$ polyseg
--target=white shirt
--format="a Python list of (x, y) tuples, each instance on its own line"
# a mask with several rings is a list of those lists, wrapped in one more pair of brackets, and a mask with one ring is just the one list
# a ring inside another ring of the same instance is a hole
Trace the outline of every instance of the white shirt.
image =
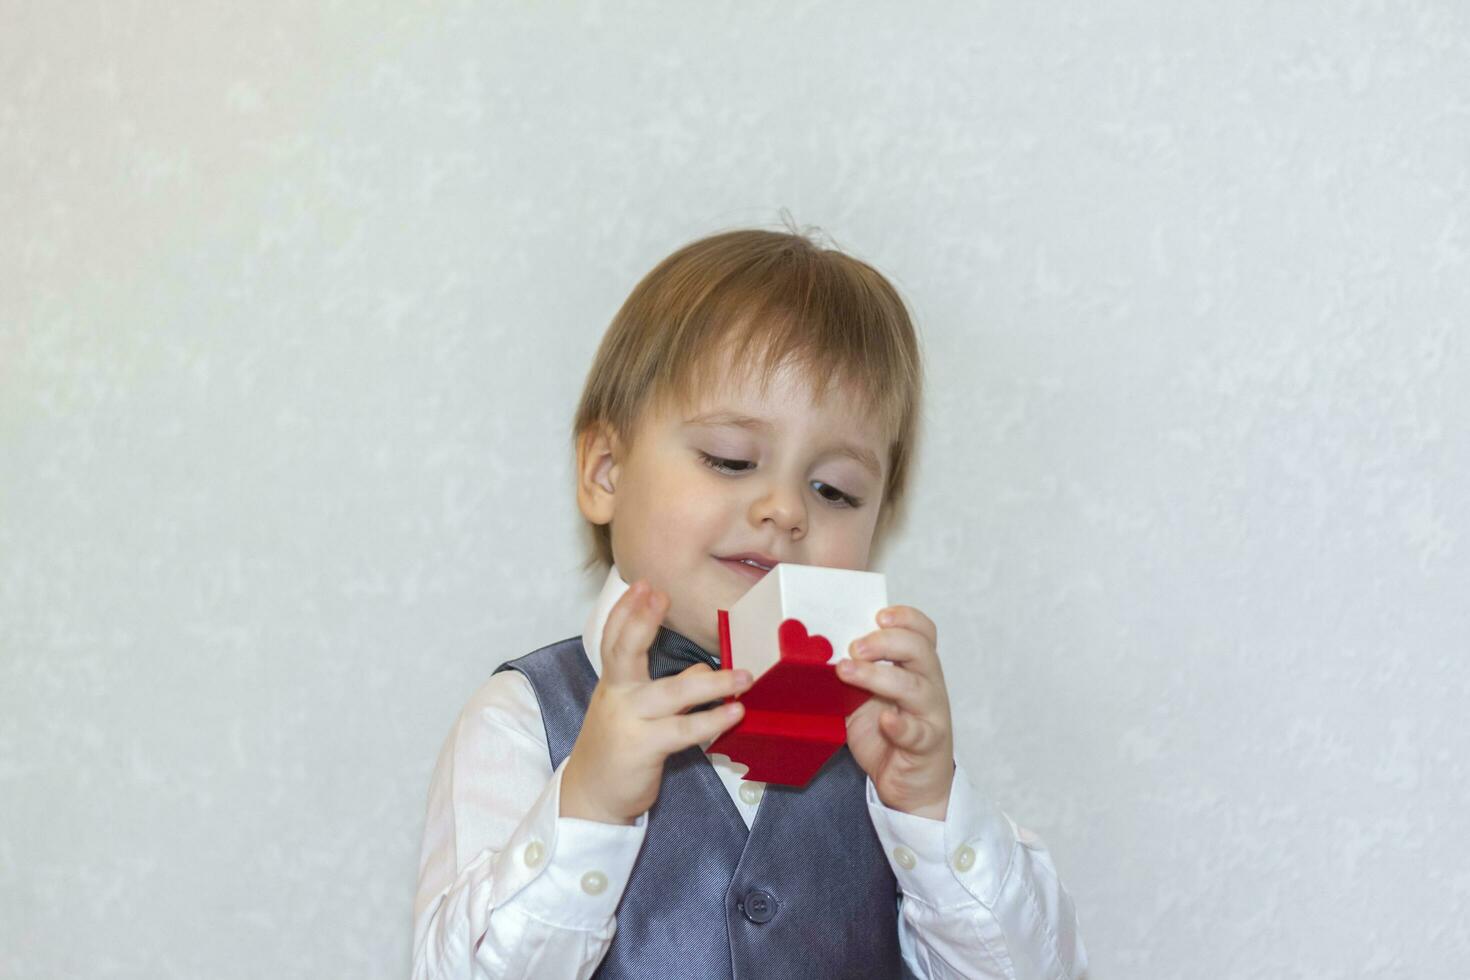
[[(528, 680), (516, 670), (493, 674), (467, 703), (448, 735), (433, 772), (414, 911), (414, 980), (437, 978), (587, 978), (595, 971), (615, 933), (615, 913), (646, 833), (647, 813), (629, 827), (558, 816), (562, 765), (553, 772), (538, 704)], [(904, 960), (917, 976), (937, 980), (962, 977), (1079, 980), (1087, 976), (1087, 961), (1074, 909), (1042, 841), (979, 795), (957, 765), (945, 821), (928, 819), (889, 809), (878, 799), (871, 778), (866, 783), (868, 811), (901, 890), (898, 940)], [(765, 784), (741, 779), (745, 767), (719, 754), (708, 757), (748, 827), (755, 816)], [(628, 586), (613, 566), (581, 636), (590, 662), (599, 675), (601, 630), (612, 607)]]

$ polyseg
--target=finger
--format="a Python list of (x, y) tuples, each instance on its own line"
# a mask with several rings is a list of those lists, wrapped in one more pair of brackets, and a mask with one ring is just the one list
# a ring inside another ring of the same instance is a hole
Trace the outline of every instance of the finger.
[(646, 601), (648, 585), (640, 579), (634, 582), (614, 604), (605, 620), (600, 640), (601, 672), (603, 679), (614, 682), (636, 679), (628, 677), (627, 664), (618, 656), (620, 649), (620, 639), (635, 607)]
[(642, 717), (652, 719), (678, 714), (692, 707), (738, 694), (749, 687), (753, 679), (750, 672), (742, 669), (714, 671), (702, 663), (688, 668), (677, 675), (660, 679), (648, 685), (640, 695), (639, 710)]
[(837, 663), (838, 676), (843, 681), (891, 701), (908, 711), (922, 713), (930, 707), (928, 694), (933, 686), (917, 673), (896, 665), (845, 660)]
[(734, 702), (710, 709), (672, 716), (652, 722), (657, 733), (656, 740), (664, 753), (670, 754), (714, 739), (739, 721), (745, 711), (741, 702)]
[(893, 707), (889, 707), (880, 714), (879, 723), (883, 733), (895, 747), (912, 752), (922, 752), (930, 740), (928, 730), (916, 716), (901, 711)]
[(604, 630), (602, 646), (603, 678), (616, 683), (648, 682), (647, 652), (667, 609), (667, 597), (640, 579), (621, 597), (610, 612)]
[(931, 663), (937, 664), (937, 654), (929, 640), (918, 633), (904, 629), (891, 628), (876, 631), (860, 637), (852, 643), (849, 649), (849, 656), (854, 659), (867, 661), (884, 660), (921, 667), (925, 672), (929, 672)]
[(877, 613), (877, 621), (880, 627), (894, 627), (910, 630), (926, 637), (930, 644), (937, 647), (937, 628), (929, 617), (914, 607), (899, 605), (885, 608)]
[(603, 664), (603, 678), (609, 680), (616, 680), (622, 664), (616, 662), (617, 643), (634, 605), (644, 600), (648, 587), (641, 579), (631, 585), (617, 600), (607, 613), (607, 619), (603, 624), (603, 638), (598, 646)]

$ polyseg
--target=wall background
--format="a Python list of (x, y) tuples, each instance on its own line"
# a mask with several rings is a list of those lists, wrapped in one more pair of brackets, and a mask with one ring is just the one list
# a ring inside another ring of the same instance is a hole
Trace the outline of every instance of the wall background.
[(724, 227), (775, 224), (781, 207), (889, 273), (911, 302), (926, 343), (932, 390), (912, 520), (885, 562), (896, 600), (922, 605), (939, 623), (964, 762), (1008, 812), (1045, 838), (1078, 905), (1097, 977), (1458, 977), (1470, 947), (1470, 845), (1466, 838), (1470, 619), (1470, 11), (1456, 2), (1009, 4), (49, 3), (9, 1), (0, 13), (0, 974), (7, 978), (405, 977), (426, 781), (461, 703), (501, 660), (578, 631), (596, 581), (581, 576), (565, 427), (599, 334), (637, 278), (677, 244)]

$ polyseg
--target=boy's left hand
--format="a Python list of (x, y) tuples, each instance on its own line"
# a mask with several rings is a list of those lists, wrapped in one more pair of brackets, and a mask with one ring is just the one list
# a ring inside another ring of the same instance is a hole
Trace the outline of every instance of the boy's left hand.
[(878, 614), (879, 629), (855, 640), (848, 654), (854, 659), (837, 662), (838, 677), (843, 681), (871, 692), (872, 696), (847, 718), (847, 744), (856, 761), (869, 775), (882, 802), (889, 808), (932, 819), (944, 820), (954, 772), (953, 743), (949, 702), (937, 653), (937, 631), (933, 622), (916, 608), (891, 605)]

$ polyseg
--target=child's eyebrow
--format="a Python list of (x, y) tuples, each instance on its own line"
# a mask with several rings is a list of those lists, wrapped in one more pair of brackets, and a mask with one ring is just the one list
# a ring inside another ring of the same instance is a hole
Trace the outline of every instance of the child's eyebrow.
[[(698, 414), (685, 420), (686, 424), (707, 426), (728, 425), (770, 433), (776, 428), (768, 421), (761, 418), (729, 412), (711, 412)], [(875, 478), (882, 478), (881, 466), (877, 457), (871, 450), (846, 443), (841, 443), (834, 447), (833, 451), (854, 460), (871, 472)]]
[(699, 425), (732, 425), (749, 429), (755, 429), (765, 432), (770, 432), (774, 430), (774, 426), (767, 420), (751, 416), (728, 412), (713, 412), (699, 414), (686, 419), (686, 424)]
[(843, 443), (833, 448), (835, 452), (853, 459), (866, 469), (877, 479), (882, 478), (881, 467), (875, 454), (870, 450), (853, 446), (849, 444)]

